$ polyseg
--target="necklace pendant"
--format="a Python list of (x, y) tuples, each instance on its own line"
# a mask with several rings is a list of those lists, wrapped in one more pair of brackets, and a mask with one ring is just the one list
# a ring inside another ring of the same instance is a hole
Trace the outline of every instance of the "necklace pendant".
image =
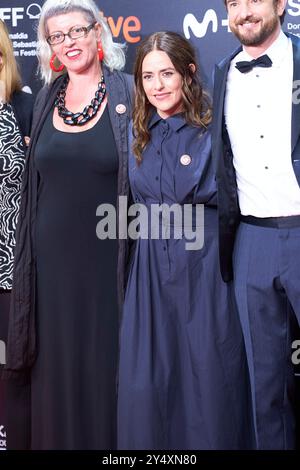
[(73, 113), (66, 108), (65, 105), (66, 90), (69, 82), (69, 78), (67, 76), (64, 81), (61, 88), (58, 92), (57, 97), (55, 101), (55, 107), (57, 107), (59, 116), (62, 118), (65, 124), (73, 126), (76, 125), (81, 126), (95, 117), (103, 101), (106, 94), (106, 88), (103, 75), (98, 85), (98, 87), (95, 93), (95, 97), (92, 99), (90, 104), (85, 106), (82, 112)]

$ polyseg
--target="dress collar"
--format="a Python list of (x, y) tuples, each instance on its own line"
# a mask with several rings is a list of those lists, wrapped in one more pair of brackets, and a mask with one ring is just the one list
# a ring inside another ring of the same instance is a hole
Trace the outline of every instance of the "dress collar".
[(185, 119), (183, 113), (179, 113), (169, 117), (166, 119), (161, 118), (157, 112), (155, 111), (151, 117), (149, 121), (149, 129), (153, 128), (153, 127), (159, 123), (165, 123), (169, 125), (172, 129), (172, 130), (176, 132), (177, 131), (187, 124)]

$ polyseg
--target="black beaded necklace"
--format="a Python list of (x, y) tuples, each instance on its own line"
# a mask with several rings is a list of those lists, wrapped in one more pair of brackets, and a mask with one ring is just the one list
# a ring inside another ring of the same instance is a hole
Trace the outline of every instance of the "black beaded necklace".
[(100, 106), (103, 101), (106, 94), (106, 88), (103, 75), (102, 74), (101, 80), (98, 85), (95, 95), (90, 104), (85, 107), (82, 112), (73, 113), (65, 108), (65, 99), (67, 86), (69, 82), (69, 78), (67, 76), (64, 80), (62, 86), (58, 92), (57, 97), (55, 101), (55, 107), (57, 107), (59, 116), (62, 118), (65, 124), (73, 126), (81, 126), (95, 117)]

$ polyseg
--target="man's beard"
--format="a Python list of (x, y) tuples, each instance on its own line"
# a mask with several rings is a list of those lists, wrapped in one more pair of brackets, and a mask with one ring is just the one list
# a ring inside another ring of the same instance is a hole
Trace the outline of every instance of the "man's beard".
[[(278, 26), (278, 17), (275, 11), (270, 19), (261, 26), (260, 30), (256, 32), (246, 31), (243, 33), (240, 32), (239, 27), (234, 25), (232, 28), (233, 33), (243, 45), (248, 46), (258, 46), (265, 42), (276, 30)], [(251, 21), (256, 21), (260, 18), (250, 17), (244, 22)]]

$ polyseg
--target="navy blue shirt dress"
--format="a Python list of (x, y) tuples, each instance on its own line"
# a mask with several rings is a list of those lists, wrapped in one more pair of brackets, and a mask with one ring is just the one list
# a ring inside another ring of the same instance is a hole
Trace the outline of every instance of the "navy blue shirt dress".
[[(150, 121), (151, 140), (144, 151), (142, 163), (138, 165), (133, 154), (129, 154), (129, 177), (134, 201), (150, 208), (151, 204), (201, 204), (205, 204), (204, 227), (204, 247), (198, 250), (187, 250), (185, 237), (176, 240), (174, 236), (169, 239), (137, 239), (128, 282), (121, 327), (118, 396), (118, 449), (241, 449), (251, 447), (251, 433), (248, 418), (248, 385), (246, 361), (241, 331), (230, 287), (221, 280), (219, 268), (215, 177), (211, 160), (211, 132), (187, 125), (182, 115), (178, 114), (165, 120), (155, 113)], [(194, 219), (193, 229), (198, 224)]]

